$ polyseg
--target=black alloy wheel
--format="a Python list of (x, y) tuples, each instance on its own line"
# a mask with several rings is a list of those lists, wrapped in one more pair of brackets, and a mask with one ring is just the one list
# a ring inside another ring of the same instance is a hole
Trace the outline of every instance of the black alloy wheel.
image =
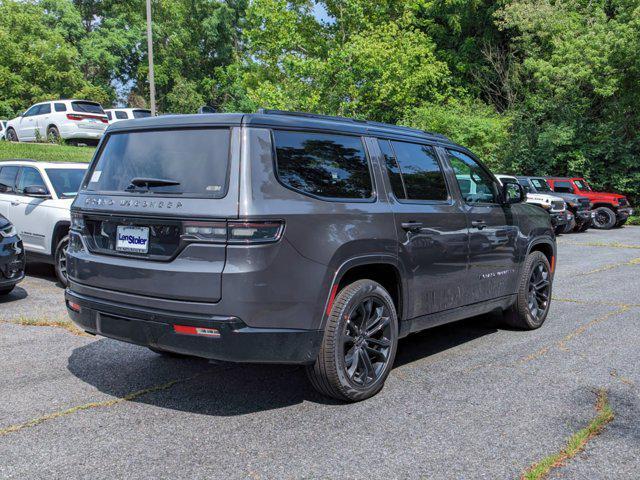
[(616, 216), (615, 212), (611, 209), (606, 207), (600, 207), (595, 210), (595, 214), (593, 218), (593, 226), (598, 229), (603, 229), (607, 230), (613, 228), (616, 222)]
[(55, 253), (55, 272), (59, 282), (61, 283), (63, 287), (67, 287), (69, 282), (68, 283), (67, 268), (67, 251), (70, 237), (66, 236), (60, 240), (57, 246)]
[(534, 267), (531, 273), (529, 281), (528, 300), (528, 306), (530, 314), (536, 323), (541, 322), (546, 315), (549, 306), (551, 282), (550, 281), (550, 273), (547, 264), (539, 261)]
[(390, 319), (390, 312), (381, 300), (375, 297), (368, 297), (361, 300), (359, 304), (352, 309), (348, 319), (344, 324), (342, 338), (344, 361), (344, 368), (347, 376), (355, 385), (365, 386), (375, 383), (386, 368), (389, 361), (391, 344)]

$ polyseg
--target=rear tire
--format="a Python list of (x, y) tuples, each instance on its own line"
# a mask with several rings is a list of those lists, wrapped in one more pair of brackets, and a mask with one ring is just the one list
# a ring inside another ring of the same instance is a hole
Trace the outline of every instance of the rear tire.
[(611, 209), (607, 207), (599, 207), (594, 210), (596, 215), (593, 218), (593, 226), (598, 229), (608, 230), (614, 227), (617, 221), (615, 212)]
[(355, 402), (370, 398), (381, 390), (392, 367), (397, 349), (398, 322), (394, 303), (388, 292), (378, 283), (371, 280), (358, 280), (342, 289), (336, 297), (326, 324), (324, 336), (315, 364), (307, 368), (307, 374), (314, 388), (323, 394), (342, 401)]
[(7, 140), (13, 142), (19, 142), (18, 136), (13, 128), (9, 128), (7, 131), (6, 136)]
[(504, 320), (506, 324), (517, 329), (530, 330), (540, 328), (546, 319), (550, 305), (553, 276), (551, 272), (548, 259), (542, 252), (534, 251), (527, 256), (522, 270), (516, 301), (504, 314)]
[(15, 286), (10, 286), (12, 287), (8, 287), (0, 289), (0, 296), (8, 295), (9, 294), (14, 290)]
[(58, 143), (60, 138), (60, 134), (58, 129), (54, 126), (50, 126), (47, 131), (47, 140), (51, 143)]
[(54, 258), (55, 264), (55, 270), (56, 276), (58, 280), (65, 288), (68, 286), (69, 282), (67, 274), (67, 251), (69, 240), (69, 236), (67, 235), (60, 240), (57, 245)]

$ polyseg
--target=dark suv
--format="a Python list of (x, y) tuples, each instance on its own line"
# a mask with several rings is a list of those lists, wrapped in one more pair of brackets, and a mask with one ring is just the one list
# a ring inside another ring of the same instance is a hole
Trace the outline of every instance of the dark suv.
[(423, 329), (496, 310), (506, 311), (505, 319), (517, 328), (532, 329), (542, 325), (549, 309), (556, 245), (548, 214), (536, 206), (525, 204), (523, 187), (511, 182), (500, 188), (496, 178), (468, 151), (442, 136), (407, 128), (349, 119), (264, 110), (257, 114), (225, 114), (166, 116), (119, 122), (108, 128), (72, 207), (72, 222), (67, 264), (70, 284), (65, 297), (72, 321), (87, 332), (146, 346), (158, 353), (183, 354), (236, 362), (262, 362), (304, 364), (316, 389), (338, 399), (354, 401), (370, 397), (380, 390), (392, 366), (399, 338)]

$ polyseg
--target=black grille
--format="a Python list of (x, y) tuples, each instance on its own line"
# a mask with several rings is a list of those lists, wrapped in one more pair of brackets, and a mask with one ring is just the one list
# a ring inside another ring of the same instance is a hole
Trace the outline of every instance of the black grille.
[(588, 210), (590, 206), (590, 204), (589, 200), (585, 198), (581, 198), (578, 202), (578, 210)]
[(552, 209), (556, 211), (560, 211), (564, 209), (564, 201), (552, 201)]
[[(85, 230), (84, 235), (89, 250), (94, 253), (147, 258), (151, 260), (165, 260), (171, 258), (177, 251), (180, 245), (181, 227), (181, 222), (177, 220), (159, 219), (146, 219), (126, 217), (113, 217), (85, 216)], [(149, 244), (148, 253), (144, 254), (116, 251), (117, 226), (140, 226), (149, 228)]]

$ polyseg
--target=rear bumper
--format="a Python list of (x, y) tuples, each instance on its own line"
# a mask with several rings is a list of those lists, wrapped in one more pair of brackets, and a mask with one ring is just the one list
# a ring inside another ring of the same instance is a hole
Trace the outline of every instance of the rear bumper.
[[(86, 332), (144, 346), (152, 347), (177, 353), (211, 359), (234, 362), (304, 364), (314, 363), (322, 338), (322, 331), (312, 330), (258, 328), (249, 327), (239, 318), (231, 316), (182, 314), (178, 313), (116, 304), (78, 294), (68, 289), (65, 293), (67, 310), (72, 321), (80, 328)], [(176, 333), (174, 325), (197, 327), (218, 330), (219, 336), (215, 337), (211, 336)], [(80, 306), (80, 313), (69, 308), (69, 301)]]

